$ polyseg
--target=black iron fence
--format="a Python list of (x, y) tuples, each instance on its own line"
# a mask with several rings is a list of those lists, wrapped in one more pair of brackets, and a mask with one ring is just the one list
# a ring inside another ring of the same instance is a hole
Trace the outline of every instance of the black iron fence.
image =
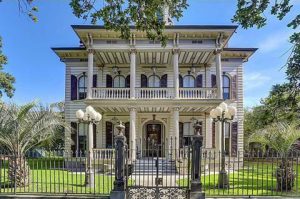
[[(44, 151), (28, 153), (25, 158), (13, 156), (9, 154), (1, 153), (0, 158), (0, 194), (28, 194), (87, 195), (108, 196), (113, 188), (115, 179), (115, 149), (96, 149), (92, 152), (94, 158), (92, 162), (92, 172), (94, 183), (93, 187), (86, 186), (86, 171), (87, 163), (85, 155), (89, 153), (80, 152), (76, 153), (77, 157), (73, 157), (74, 153), (63, 151), (56, 151), (48, 152)], [(300, 196), (300, 176), (299, 178), (300, 166), (299, 161), (300, 153), (291, 153), (285, 158), (281, 154), (268, 152), (249, 152), (251, 153), (238, 152), (235, 157), (226, 157), (225, 162), (226, 171), (229, 178), (229, 185), (226, 189), (219, 188), (218, 183), (219, 173), (221, 166), (221, 153), (212, 149), (202, 149), (201, 154), (201, 174), (202, 190), (209, 196)], [(136, 151), (137, 155), (135, 161), (127, 157), (125, 172), (127, 173), (126, 188), (132, 189), (139, 188), (160, 188), (164, 187), (168, 189), (172, 192), (176, 189), (185, 192), (189, 192), (191, 185), (191, 175), (192, 171), (191, 148), (187, 147), (171, 151), (166, 147), (162, 148), (152, 148)]]

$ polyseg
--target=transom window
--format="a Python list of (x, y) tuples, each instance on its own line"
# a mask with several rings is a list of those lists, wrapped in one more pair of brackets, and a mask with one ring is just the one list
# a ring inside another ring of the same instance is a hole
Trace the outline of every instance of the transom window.
[(125, 77), (121, 75), (117, 75), (116, 77), (115, 75), (114, 82), (114, 87), (117, 88), (124, 88), (125, 86)]
[(224, 100), (229, 99), (230, 99), (230, 80), (228, 76), (227, 75), (223, 75), (223, 98)]
[(78, 83), (78, 93), (79, 99), (84, 99), (86, 98), (87, 88), (87, 76), (84, 74), (79, 78)]
[(183, 82), (183, 87), (188, 88), (195, 87), (195, 78), (191, 75), (186, 75), (185, 77), (184, 75)]
[(148, 87), (160, 87), (160, 78), (156, 75), (151, 75), (148, 79)]

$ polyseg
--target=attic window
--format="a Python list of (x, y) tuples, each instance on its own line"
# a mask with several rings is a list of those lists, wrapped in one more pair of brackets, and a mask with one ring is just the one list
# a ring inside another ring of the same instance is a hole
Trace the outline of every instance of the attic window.
[(106, 43), (109, 44), (117, 44), (117, 41), (115, 40), (107, 40)]
[(202, 44), (203, 42), (203, 40), (192, 40), (192, 44)]
[(230, 61), (229, 60), (228, 58), (224, 58), (222, 59), (221, 60), (221, 61), (226, 62)]

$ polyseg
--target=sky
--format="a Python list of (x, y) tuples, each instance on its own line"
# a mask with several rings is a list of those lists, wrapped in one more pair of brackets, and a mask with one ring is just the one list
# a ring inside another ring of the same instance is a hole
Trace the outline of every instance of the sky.
[[(2, 0), (0, 4), (0, 34), (3, 40), (3, 52), (8, 58), (8, 63), (5, 67), (5, 71), (11, 73), (16, 79), (15, 86), (16, 90), (13, 98), (2, 97), (5, 102), (14, 102), (20, 104), (35, 100), (48, 104), (64, 100), (65, 66), (59, 59), (51, 49), (51, 47), (73, 47), (79, 45), (79, 39), (70, 26), (74, 24), (89, 24), (89, 22), (75, 17), (69, 5), (69, 0), (36, 0), (34, 1), (39, 10), (37, 14), (38, 19), (37, 23), (32, 22), (27, 16), (19, 12), (17, 0)], [(244, 65), (244, 86), (245, 106), (250, 107), (259, 104), (260, 99), (267, 96), (272, 86), (285, 81), (285, 70), (283, 67), (286, 62), (291, 46), (287, 40), (293, 31), (285, 26), (300, 9), (300, 0), (293, 0), (294, 8), (283, 21), (279, 21), (268, 13), (264, 13), (268, 18), (268, 25), (260, 30), (254, 28), (245, 30), (240, 27), (230, 40), (229, 47), (256, 47), (260, 49)], [(231, 21), (236, 9), (236, 0), (187, 0), (190, 5), (179, 22), (175, 21), (175, 25), (232, 25)]]

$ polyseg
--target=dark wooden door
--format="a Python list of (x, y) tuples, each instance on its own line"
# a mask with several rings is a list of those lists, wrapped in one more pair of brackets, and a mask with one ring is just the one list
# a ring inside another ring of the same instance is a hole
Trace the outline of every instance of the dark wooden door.
[[(146, 127), (146, 142), (147, 152), (147, 156), (153, 157), (157, 157), (157, 154), (160, 158), (161, 156), (163, 147), (162, 144), (162, 133), (161, 124), (148, 124)], [(158, 155), (157, 153), (158, 151)]]

